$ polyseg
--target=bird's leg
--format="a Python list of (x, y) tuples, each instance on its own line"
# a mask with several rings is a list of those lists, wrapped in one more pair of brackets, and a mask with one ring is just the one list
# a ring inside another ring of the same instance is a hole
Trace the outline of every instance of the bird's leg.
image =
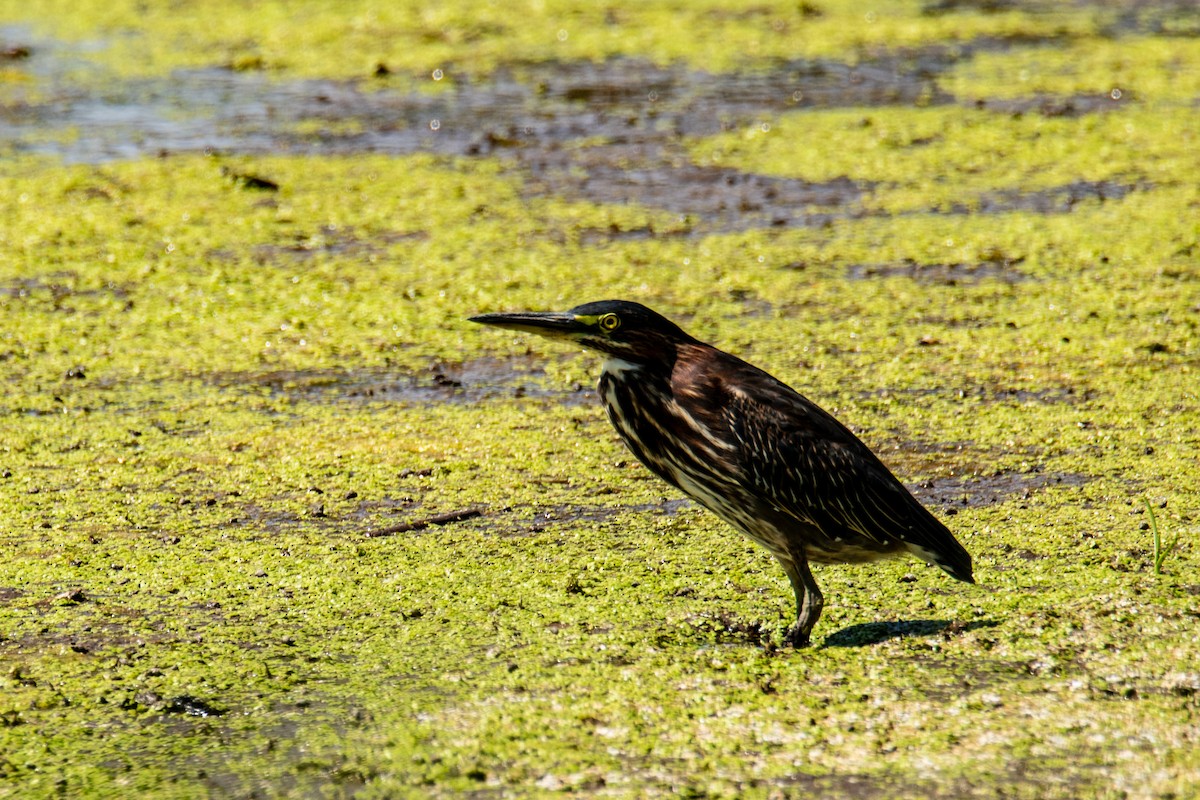
[(792, 555), (789, 560), (781, 562), (794, 590), (797, 606), (797, 620), (785, 634), (784, 643), (794, 647), (802, 647), (810, 645), (810, 632), (820, 617), (824, 603), (823, 596), (811, 572), (806, 556), (801, 553)]

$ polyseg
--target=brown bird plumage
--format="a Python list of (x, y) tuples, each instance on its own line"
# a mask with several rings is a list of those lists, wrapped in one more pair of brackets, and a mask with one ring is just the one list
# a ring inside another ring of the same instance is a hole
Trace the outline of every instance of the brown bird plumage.
[(653, 472), (768, 549), (782, 565), (795, 591), (798, 617), (785, 639), (795, 645), (807, 644), (824, 602), (808, 563), (858, 562), (909, 553), (936, 565), (958, 580), (973, 582), (971, 557), (945, 526), (917, 501), (865, 444), (827, 412), (759, 368), (691, 337), (665, 318), (638, 303), (603, 301), (579, 306), (566, 313), (518, 313), (477, 315), (472, 321), (573, 341), (607, 355), (599, 382), (599, 395), (615, 428), (634, 455)]

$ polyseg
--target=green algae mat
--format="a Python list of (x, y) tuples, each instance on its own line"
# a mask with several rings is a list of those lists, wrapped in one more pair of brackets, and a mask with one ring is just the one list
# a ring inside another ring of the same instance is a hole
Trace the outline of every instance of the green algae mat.
[[(1193, 4), (1169, 0), (846, 2), (566, 3), (0, 2), (0, 797), (509, 797), (1193, 798), (1200, 790), (1200, 18)], [(793, 611), (786, 578), (767, 554), (651, 476), (623, 449), (593, 397), (596, 358), (551, 343), (470, 325), (465, 317), (492, 310), (559, 309), (607, 297), (640, 301), (785, 380), (850, 424), (974, 554), (978, 586), (960, 585), (915, 560), (817, 568), (828, 604), (807, 650), (779, 646)]]

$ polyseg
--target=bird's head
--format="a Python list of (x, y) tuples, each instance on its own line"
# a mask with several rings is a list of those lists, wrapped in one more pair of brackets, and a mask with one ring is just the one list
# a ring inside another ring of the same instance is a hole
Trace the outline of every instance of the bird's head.
[(631, 363), (639, 364), (672, 360), (676, 345), (697, 341), (666, 318), (640, 304), (626, 301), (609, 300), (588, 303), (563, 312), (524, 312), (492, 313), (471, 317), (470, 321), (497, 327), (533, 333), (546, 337), (575, 343)]

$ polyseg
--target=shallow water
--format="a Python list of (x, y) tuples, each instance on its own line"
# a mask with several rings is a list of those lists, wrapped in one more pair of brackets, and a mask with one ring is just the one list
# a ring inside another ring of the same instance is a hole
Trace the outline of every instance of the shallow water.
[[(36, 81), (44, 96), (29, 102), (18, 99), (0, 107), (0, 149), (57, 156), (68, 163), (96, 163), (182, 153), (338, 155), (377, 153), (505, 157), (525, 173), (527, 191), (606, 203), (636, 203), (678, 214), (685, 234), (767, 227), (825, 226), (835, 219), (867, 215), (859, 202), (871, 184), (847, 179), (812, 182), (694, 164), (681, 145), (681, 140), (761, 124), (786, 111), (813, 108), (935, 105), (956, 102), (934, 83), (938, 74), (978, 50), (1008, 47), (1005, 41), (986, 40), (964, 47), (885, 56), (856, 65), (825, 61), (781, 62), (769, 69), (716, 75), (682, 66), (661, 67), (638, 59), (513, 64), (485, 77), (445, 76), (428, 82), (436, 92), (390, 76), (356, 81), (278, 79), (262, 72), (217, 68), (178, 70), (164, 78), (97, 81), (77, 78), (87, 67), (87, 48), (28, 38), (12, 28), (3, 30), (4, 42), (19, 42), (28, 55), (9, 60)], [(1048, 192), (996, 194), (974, 210), (989, 213), (1026, 209), (1048, 213), (1068, 211), (1077, 199), (1121, 197), (1130, 187), (1082, 182)], [(1080, 114), (1116, 107), (1120, 101), (1091, 98), (1050, 98), (1013, 109), (1013, 113)]]

